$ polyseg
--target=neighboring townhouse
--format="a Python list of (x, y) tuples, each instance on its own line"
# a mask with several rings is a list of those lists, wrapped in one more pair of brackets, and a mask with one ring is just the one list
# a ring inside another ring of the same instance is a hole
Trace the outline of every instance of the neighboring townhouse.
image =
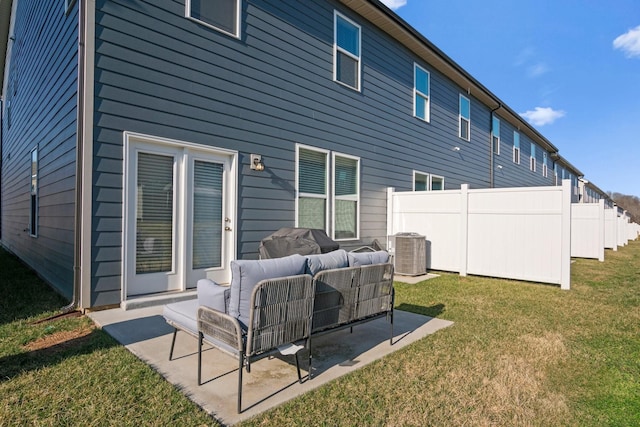
[(467, 72), (385, 6), (375, 0), (229, 0), (206, 3), (187, 0), (145, 0), (75, 1), (0, 0), (0, 44), (7, 47), (3, 78), (2, 157), (2, 244), (82, 308), (130, 303), (148, 295), (163, 295), (193, 289), (199, 277), (228, 282), (230, 259), (257, 258), (259, 241), (281, 227), (320, 227), (347, 249), (386, 239), (386, 188), (415, 191), (454, 189), (465, 183), (475, 188), (554, 185), (556, 175), (577, 180), (582, 174), (559, 156), (557, 148)]

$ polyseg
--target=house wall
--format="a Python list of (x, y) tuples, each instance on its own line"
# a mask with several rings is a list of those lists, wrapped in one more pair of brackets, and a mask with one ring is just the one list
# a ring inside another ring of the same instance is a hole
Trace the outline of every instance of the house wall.
[[(18, 256), (67, 298), (72, 295), (73, 279), (74, 208), (77, 84), (77, 5), (66, 14), (64, 1), (21, 0), (15, 3), (14, 29), (9, 42), (11, 55), (6, 68), (2, 124), (2, 245)], [(29, 232), (31, 167), (31, 151), (37, 147), (39, 152), (38, 189), (38, 218), (37, 237), (32, 237)]]
[[(123, 130), (239, 151), (238, 202), (238, 258), (256, 258), (260, 240), (280, 227), (295, 225), (295, 147), (297, 143), (361, 158), (360, 240), (340, 243), (346, 249), (370, 243), (374, 239), (386, 242), (386, 187), (411, 190), (414, 170), (444, 176), (447, 190), (468, 183), (472, 189), (490, 186), (490, 109), (398, 43), (341, 4), (331, 1), (243, 0), (239, 40), (185, 18), (184, 1), (157, 1), (97, 0), (96, 5), (94, 180), (93, 267), (92, 306), (120, 302), (122, 255), (122, 182)], [(334, 8), (362, 27), (362, 90), (357, 92), (333, 81)], [(413, 117), (413, 69), (414, 61), (431, 73), (431, 119), (428, 123)], [(542, 185), (541, 173), (528, 173), (528, 139), (522, 136), (522, 162), (518, 171), (500, 179), (500, 185)], [(458, 138), (458, 102), (461, 92), (471, 100), (471, 142)], [(267, 170), (261, 173), (249, 170), (249, 153), (261, 153)]]

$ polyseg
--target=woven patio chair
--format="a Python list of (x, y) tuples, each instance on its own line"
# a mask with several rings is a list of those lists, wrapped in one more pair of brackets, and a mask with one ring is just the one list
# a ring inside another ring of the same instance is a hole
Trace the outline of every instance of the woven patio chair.
[[(216, 310), (202, 306), (198, 308), (198, 384), (202, 385), (202, 345), (204, 340), (215, 346), (222, 343), (221, 347), (232, 348), (236, 354), (239, 364), (237, 407), (238, 414), (242, 412), (242, 372), (245, 367), (249, 373), (252, 362), (278, 352), (284, 355), (294, 355), (300, 384), (302, 380), (298, 356), (298, 351), (304, 348), (310, 349), (310, 337), (315, 289), (311, 275), (299, 275), (260, 281), (252, 291), (250, 306), (249, 323), (245, 328), (238, 319)], [(309, 350), (309, 380), (311, 377), (311, 354)]]

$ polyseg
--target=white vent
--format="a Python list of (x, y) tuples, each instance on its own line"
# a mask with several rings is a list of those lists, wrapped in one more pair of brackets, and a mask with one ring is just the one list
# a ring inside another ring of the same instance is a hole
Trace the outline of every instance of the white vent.
[(395, 235), (395, 270), (396, 274), (413, 276), (426, 274), (426, 241), (425, 237), (414, 233), (399, 233)]

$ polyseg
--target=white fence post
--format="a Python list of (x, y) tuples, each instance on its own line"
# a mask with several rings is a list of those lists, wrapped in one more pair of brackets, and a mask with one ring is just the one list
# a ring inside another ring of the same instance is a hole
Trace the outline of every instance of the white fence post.
[(460, 203), (460, 261), (459, 272), (460, 276), (467, 276), (468, 256), (469, 249), (468, 240), (468, 223), (469, 219), (468, 196), (469, 184), (461, 184)]
[(388, 187), (387, 190), (387, 236), (386, 241), (387, 239), (387, 246), (386, 248), (388, 252), (390, 249), (391, 236), (393, 233), (393, 194), (396, 189), (392, 187)]
[(561, 260), (561, 289), (566, 290), (570, 290), (571, 242), (571, 204), (572, 188), (570, 180), (563, 180), (562, 185), (562, 220), (561, 231), (562, 235)]
[(599, 222), (598, 220), (599, 227), (598, 233), (599, 239), (599, 258), (598, 258), (600, 262), (604, 262), (605, 258), (605, 208), (604, 199), (599, 199)]

